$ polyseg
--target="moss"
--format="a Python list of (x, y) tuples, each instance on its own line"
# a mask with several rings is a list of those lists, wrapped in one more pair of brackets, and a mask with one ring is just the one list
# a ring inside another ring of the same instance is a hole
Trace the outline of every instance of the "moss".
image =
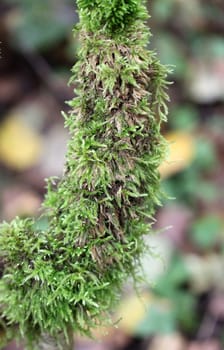
[(138, 20), (146, 20), (148, 16), (147, 17), (147, 12), (142, 0), (76, 0), (79, 8), (81, 20), (81, 26), (83, 26), (87, 29), (94, 32), (99, 30), (103, 28), (103, 31), (110, 35), (114, 35), (115, 33), (124, 32), (129, 26), (134, 24)]
[(18, 325), (21, 334), (33, 345), (33, 339), (46, 332), (54, 336), (62, 331), (66, 336), (68, 328), (89, 336), (92, 329), (104, 321), (107, 313), (119, 298), (123, 282), (130, 274), (134, 279), (138, 277), (139, 259), (144, 250), (143, 236), (149, 233), (153, 220), (155, 206), (160, 204), (160, 179), (158, 168), (164, 156), (166, 146), (160, 131), (161, 123), (166, 120), (167, 110), (166, 78), (168, 69), (160, 64), (155, 53), (147, 50), (148, 41), (150, 34), (144, 22), (146, 18), (146, 9), (143, 2), (138, 0), (122, 1), (92, 1), (77, 0), (81, 17), (79, 28), (81, 46), (78, 63), (73, 67), (73, 76), (70, 82), (76, 84), (75, 97), (70, 103), (71, 111), (65, 118), (65, 124), (69, 129), (71, 136), (68, 146), (64, 175), (61, 180), (49, 179), (47, 195), (44, 204), (50, 228), (43, 232), (38, 232), (32, 219), (24, 220), (16, 219), (9, 224), (3, 223), (0, 227), (0, 256), (4, 264), (4, 272), (0, 287), (0, 299), (2, 314), (9, 324)]

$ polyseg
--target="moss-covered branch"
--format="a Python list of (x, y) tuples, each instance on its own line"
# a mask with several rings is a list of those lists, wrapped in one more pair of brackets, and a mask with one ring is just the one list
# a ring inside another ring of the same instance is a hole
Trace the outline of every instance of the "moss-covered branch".
[(118, 298), (123, 283), (129, 275), (137, 277), (138, 261), (144, 250), (143, 235), (149, 233), (156, 205), (160, 203), (160, 179), (158, 168), (164, 156), (165, 144), (160, 132), (160, 124), (166, 119), (167, 109), (166, 78), (168, 69), (160, 64), (154, 52), (148, 51), (147, 46), (150, 34), (144, 22), (147, 18), (146, 8), (142, 0), (77, 0), (80, 16), (79, 32), (81, 45), (78, 62), (73, 69), (76, 97), (70, 102), (71, 112), (65, 117), (71, 136), (68, 146), (64, 175), (61, 180), (48, 179), (48, 190), (44, 204), (49, 224), (48, 231), (38, 232), (32, 219), (25, 220), (15, 219), (11, 224), (3, 223), (0, 227), (0, 255), (5, 267), (0, 286), (0, 299), (2, 315), (9, 324), (18, 325), (22, 335), (32, 344), (33, 339), (47, 333), (57, 338), (58, 331), (66, 335), (71, 328), (76, 332), (89, 334), (92, 328), (104, 321), (105, 313), (109, 311)]

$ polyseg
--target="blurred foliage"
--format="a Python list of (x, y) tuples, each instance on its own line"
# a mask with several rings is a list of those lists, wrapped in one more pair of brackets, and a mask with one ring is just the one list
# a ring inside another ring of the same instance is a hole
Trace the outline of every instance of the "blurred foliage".
[(187, 66), (187, 61), (184, 54), (184, 49), (181, 44), (182, 43), (175, 38), (175, 37), (168, 33), (162, 32), (158, 32), (160, 33), (157, 33), (156, 37), (153, 43), (153, 46), (157, 48), (160, 58), (162, 63), (167, 64), (172, 64), (174, 67), (174, 74), (176, 78), (181, 78), (185, 74)]
[[(180, 327), (185, 329), (185, 331), (192, 330), (195, 324), (197, 316), (195, 312), (196, 298), (188, 291), (184, 290), (184, 285), (188, 282), (189, 276), (189, 272), (185, 263), (180, 255), (177, 254), (172, 257), (170, 264), (167, 269), (166, 274), (162, 275), (158, 281), (154, 289), (154, 292), (164, 298), (166, 298), (171, 302), (173, 314), (175, 318), (176, 324), (176, 329)], [(157, 332), (160, 330), (158, 328)]]
[(169, 120), (170, 126), (172, 129), (177, 130), (189, 131), (190, 132), (194, 131), (197, 127), (199, 123), (198, 113), (196, 108), (191, 104), (187, 104), (183, 105), (180, 105), (176, 106), (170, 114)]
[(29, 0), (7, 0), (8, 4), (17, 5), (9, 18), (9, 27), (13, 35), (12, 39), (14, 44), (22, 48), (32, 50), (48, 49), (63, 40), (66, 36), (70, 36), (75, 21), (77, 21), (77, 17), (74, 10), (74, 0), (66, 0), (62, 1), (58, 0), (47, 0), (43, 1)]
[(196, 147), (194, 159), (190, 167), (188, 167), (184, 172), (178, 173), (164, 182), (163, 184), (165, 192), (171, 197), (174, 197), (177, 201), (181, 201), (189, 205), (193, 205), (197, 206), (197, 202), (199, 197), (201, 197), (207, 200), (212, 199), (216, 196), (217, 192), (216, 185), (205, 178), (205, 172), (208, 171), (216, 166), (216, 155), (213, 143), (209, 140), (204, 137), (200, 137), (196, 143)]
[[(207, 216), (200, 218), (193, 223), (191, 230), (191, 237), (196, 246), (206, 250), (206, 249), (210, 249), (214, 248), (214, 246), (222, 242), (219, 242), (221, 238), (221, 232), (224, 228), (222, 221), (219, 216), (213, 215), (207, 215)], [(223, 236), (222, 239), (224, 238)]]
[(169, 310), (165, 304), (161, 303), (150, 306), (146, 314), (146, 316), (136, 328), (134, 333), (137, 335), (142, 337), (147, 336), (153, 335), (158, 333), (163, 334), (174, 332), (176, 328), (175, 316), (172, 310)]

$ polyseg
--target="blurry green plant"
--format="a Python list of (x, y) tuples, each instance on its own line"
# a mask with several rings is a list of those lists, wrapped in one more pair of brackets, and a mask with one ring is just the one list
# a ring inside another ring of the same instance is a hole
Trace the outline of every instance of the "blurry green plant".
[(139, 264), (139, 259), (145, 248), (142, 236), (148, 233), (153, 222), (154, 207), (160, 204), (160, 179), (158, 168), (164, 156), (166, 145), (160, 131), (161, 123), (166, 120), (167, 110), (166, 77), (169, 69), (159, 63), (155, 53), (146, 49), (150, 34), (144, 22), (148, 17), (144, 1), (138, 0), (123, 1), (91, 0), (77, 0), (81, 21), (78, 27), (81, 44), (78, 63), (74, 67), (71, 83), (76, 82), (76, 96), (69, 104), (73, 110), (65, 117), (65, 124), (70, 129), (71, 138), (68, 144), (64, 174), (61, 180), (52, 178), (48, 180), (48, 190), (44, 204), (46, 210), (44, 215), (48, 218), (48, 229), (41, 231), (32, 219), (21, 220), (17, 218), (10, 223), (3, 223), (0, 227), (0, 256), (4, 266), (3, 276), (0, 283), (0, 300), (2, 317), (5, 321), (6, 326), (18, 326), (20, 334), (26, 339), (27, 347), (43, 349), (42, 342), (55, 340), (55, 348), (65, 348), (65, 341), (72, 346), (71, 330), (89, 336), (93, 327), (105, 322), (106, 314), (119, 297), (123, 282), (129, 275), (137, 279)]
[(195, 132), (195, 131), (199, 124), (199, 120), (198, 113), (196, 109), (193, 105), (188, 104), (174, 107), (172, 111), (170, 111), (169, 125), (170, 125), (172, 130), (180, 130), (190, 132)]
[[(191, 206), (195, 209), (198, 199), (203, 199), (209, 202), (217, 197), (219, 193), (217, 188), (215, 184), (210, 181), (206, 179), (205, 175), (210, 173), (214, 169), (216, 168), (217, 160), (216, 153), (214, 148), (214, 144), (208, 139), (203, 136), (197, 138), (195, 157), (190, 167), (179, 173), (164, 181), (162, 185), (165, 192), (172, 198), (174, 198), (178, 201), (186, 204)], [(183, 123), (180, 119), (179, 123), (175, 123), (176, 128), (182, 126)], [(190, 126), (189, 124), (189, 129), (193, 130), (193, 124)]]
[(194, 242), (196, 246), (202, 249), (211, 249), (219, 243), (222, 243), (223, 239), (223, 235), (220, 234), (223, 230), (223, 223), (220, 217), (216, 215), (212, 214), (206, 216), (201, 218), (195, 222), (193, 224), (191, 230), (191, 238), (193, 242)]
[(76, 18), (75, 13), (71, 15), (71, 11), (74, 1), (72, 0), (50, 0), (41, 1), (31, 0), (6, 0), (8, 4), (16, 5), (16, 9), (13, 16), (9, 17), (8, 23), (11, 34), (12, 43), (21, 49), (30, 50), (43, 50), (51, 48), (66, 37), (70, 36), (71, 29)]
[(152, 296), (144, 317), (134, 330), (134, 334), (139, 337), (147, 337), (164, 334), (170, 334), (176, 332), (181, 329), (186, 334), (193, 334), (198, 323), (197, 310), (196, 308), (197, 302), (196, 296), (192, 292), (189, 287), (191, 275), (184, 259), (179, 253), (175, 252), (174, 253), (165, 272), (160, 276), (155, 285), (151, 290)]
[(186, 333), (191, 332), (194, 328), (197, 321), (197, 316), (195, 311), (196, 303), (196, 298), (187, 287), (190, 279), (190, 274), (183, 257), (176, 252), (173, 256), (171, 261), (165, 274), (162, 275), (154, 289), (155, 295), (165, 298), (170, 301), (170, 311), (173, 316), (173, 322), (176, 327), (174, 329), (182, 328)]
[(183, 79), (184, 77), (187, 73), (187, 60), (185, 56), (185, 49), (182, 42), (179, 40), (174, 36), (163, 31), (160, 31), (156, 36), (153, 41), (153, 45), (156, 46), (160, 59), (163, 64), (168, 64), (172, 63), (175, 68), (174, 74), (175, 78), (179, 79)]

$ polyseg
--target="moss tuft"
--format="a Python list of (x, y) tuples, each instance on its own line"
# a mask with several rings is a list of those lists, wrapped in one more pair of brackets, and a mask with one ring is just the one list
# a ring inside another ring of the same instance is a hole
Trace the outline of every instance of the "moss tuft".
[(137, 20), (144, 20), (148, 17), (147, 12), (142, 0), (77, 0), (77, 2), (80, 13), (82, 24), (87, 29), (91, 31), (96, 31), (103, 28), (104, 32), (111, 34), (122, 32), (131, 25)]

